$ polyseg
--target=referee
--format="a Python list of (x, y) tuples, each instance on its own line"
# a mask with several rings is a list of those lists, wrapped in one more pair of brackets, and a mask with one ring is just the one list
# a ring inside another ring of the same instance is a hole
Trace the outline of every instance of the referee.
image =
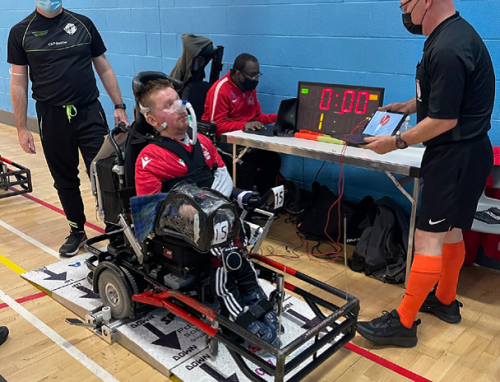
[(101, 147), (104, 137), (109, 131), (101, 104), (98, 100), (99, 93), (92, 65), (93, 64), (108, 94), (115, 105), (115, 126), (120, 120), (129, 123), (115, 75), (104, 54), (106, 49), (101, 37), (91, 20), (84, 16), (64, 9), (60, 0), (36, 0), (36, 10), (23, 20), (12, 27), (8, 41), (8, 61), (11, 65), (11, 96), (20, 146), (28, 153), (36, 154), (33, 136), (27, 129), (28, 74), (32, 83), (33, 97), (36, 101), (36, 109), (43, 151), (56, 189), (71, 229), (70, 234), (60, 249), (60, 254), (66, 256), (76, 255), (87, 239), (84, 228), (86, 222), (78, 175), (79, 149), (85, 163), (88, 173), (91, 162)]
[(416, 97), (406, 102), (390, 104), (381, 109), (417, 114), (417, 126), (399, 135), (368, 138), (364, 147), (381, 154), (422, 142), (426, 145), (421, 167), (421, 171), (424, 182), (420, 212), (415, 235), (415, 254), (404, 298), (397, 309), (371, 321), (358, 323), (358, 331), (362, 336), (376, 344), (410, 347), (417, 345), (417, 330), (420, 320), (414, 321), (418, 311), (430, 313), (449, 323), (458, 323), (461, 319), (460, 311), (461, 303), (456, 300), (456, 291), (459, 274), (465, 255), (462, 231), (471, 228), (478, 202), (493, 164), (493, 154), (488, 134), (494, 101), (495, 79), (491, 58), (484, 43), (473, 27), (456, 12), (453, 0), (401, 0), (404, 25), (410, 33), (428, 36), (424, 46), (423, 56), (417, 67), (416, 80)]

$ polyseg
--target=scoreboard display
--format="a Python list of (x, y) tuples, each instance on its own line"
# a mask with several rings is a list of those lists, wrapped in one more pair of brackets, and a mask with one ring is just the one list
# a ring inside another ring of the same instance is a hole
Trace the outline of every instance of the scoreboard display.
[(325, 134), (349, 134), (363, 121), (371, 117), (376, 110), (381, 106), (383, 102), (384, 88), (368, 87), (344, 85), (304, 82), (299, 82), (298, 89), (297, 124), (296, 130), (302, 129), (309, 130)]

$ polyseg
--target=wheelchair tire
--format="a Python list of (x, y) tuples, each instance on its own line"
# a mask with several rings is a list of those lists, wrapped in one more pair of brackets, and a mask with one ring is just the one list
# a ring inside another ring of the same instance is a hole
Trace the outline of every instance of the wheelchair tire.
[(133, 302), (132, 301), (131, 296), (122, 278), (110, 269), (105, 269), (99, 276), (98, 284), (99, 292), (102, 301), (105, 306), (110, 306), (112, 317), (119, 319), (128, 317), (131, 311)]
[(216, 360), (215, 359), (217, 356), (219, 347), (219, 343), (215, 338), (208, 336), (207, 335), (206, 341), (206, 345), (207, 343), (209, 353), (212, 360)]

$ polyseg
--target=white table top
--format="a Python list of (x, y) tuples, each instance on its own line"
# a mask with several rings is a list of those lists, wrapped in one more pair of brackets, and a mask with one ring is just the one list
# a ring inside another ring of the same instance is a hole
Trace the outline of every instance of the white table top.
[[(262, 149), (271, 151), (316, 159), (336, 162), (340, 161), (343, 145), (321, 142), (299, 138), (291, 137), (271, 137), (246, 133), (242, 131), (235, 131), (223, 134), (221, 138), (223, 142)], [(376, 153), (370, 150), (366, 150), (361, 148), (348, 146), (342, 162), (348, 165), (382, 171), (387, 171), (397, 174), (414, 177), (420, 177), (420, 167), (424, 149), (420, 147), (410, 147), (404, 150), (398, 150), (382, 155)]]

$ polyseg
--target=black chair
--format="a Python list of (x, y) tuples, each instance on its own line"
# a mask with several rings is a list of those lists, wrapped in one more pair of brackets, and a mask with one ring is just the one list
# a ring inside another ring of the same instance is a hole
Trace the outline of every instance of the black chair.
[[(181, 38), (183, 45), (183, 52), (170, 74), (171, 77), (183, 82), (183, 86), (179, 92), (181, 98), (190, 102), (199, 120), (203, 114), (206, 95), (211, 86), (218, 80), (223, 67), (222, 61), (224, 46), (217, 46), (215, 49), (211, 40), (202, 36), (198, 36), (191, 34), (183, 34)], [(205, 68), (212, 61), (209, 80), (205, 82)]]

